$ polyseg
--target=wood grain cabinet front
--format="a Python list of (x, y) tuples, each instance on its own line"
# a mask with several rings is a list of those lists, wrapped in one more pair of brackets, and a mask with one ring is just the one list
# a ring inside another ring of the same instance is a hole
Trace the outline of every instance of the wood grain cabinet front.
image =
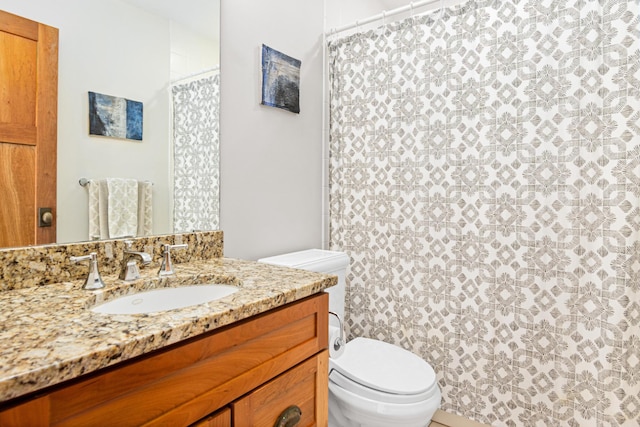
[(213, 414), (191, 425), (190, 427), (231, 427), (231, 409), (227, 407), (217, 411)]
[[(260, 426), (256, 420), (262, 417), (263, 403), (280, 408), (271, 395), (280, 387), (275, 396), (284, 395), (290, 386), (293, 393), (306, 397), (291, 404), (301, 405), (303, 420), (312, 416), (318, 425), (326, 425), (327, 409), (327, 365), (328, 297), (324, 292), (315, 295), (134, 359), (35, 393), (31, 397), (0, 403), (0, 426), (100, 426), (107, 425), (130, 426), (188, 426), (198, 422), (197, 427), (225, 427), (225, 416), (213, 417), (221, 408), (230, 407), (234, 425)], [(302, 425), (317, 425), (312, 422)]]
[(326, 426), (328, 413), (326, 402), (322, 397), (328, 388), (328, 350), (321, 353), (296, 366), (285, 373), (256, 389), (246, 396), (232, 403), (233, 427), (297, 427)]

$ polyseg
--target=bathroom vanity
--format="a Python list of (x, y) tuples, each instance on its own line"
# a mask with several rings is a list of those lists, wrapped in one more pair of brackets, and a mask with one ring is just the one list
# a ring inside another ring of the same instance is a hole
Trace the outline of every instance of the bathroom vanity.
[[(153, 268), (143, 270), (141, 279), (132, 283), (122, 283), (114, 276), (104, 276), (108, 288), (100, 291), (82, 291), (79, 281), (65, 282), (0, 291), (0, 318), (2, 351), (0, 355), (0, 425), (119, 425), (274, 426), (300, 417), (298, 426), (327, 425), (327, 333), (328, 299), (323, 290), (336, 283), (336, 277), (251, 262), (215, 257), (178, 263), (176, 277), (158, 279)], [(163, 312), (138, 315), (110, 315), (94, 313), (90, 310), (95, 304), (135, 290), (203, 283), (212, 281), (239, 286), (238, 292), (209, 303)]]

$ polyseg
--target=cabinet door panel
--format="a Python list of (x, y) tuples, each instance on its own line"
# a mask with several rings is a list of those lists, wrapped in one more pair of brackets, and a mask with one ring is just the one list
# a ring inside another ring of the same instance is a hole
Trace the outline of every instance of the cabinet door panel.
[(296, 427), (322, 426), (326, 425), (326, 408), (324, 403), (328, 392), (326, 386), (328, 352), (325, 350), (255, 390), (248, 395), (232, 404), (233, 412), (233, 427), (273, 427), (277, 420), (288, 408), (295, 406), (302, 412)]

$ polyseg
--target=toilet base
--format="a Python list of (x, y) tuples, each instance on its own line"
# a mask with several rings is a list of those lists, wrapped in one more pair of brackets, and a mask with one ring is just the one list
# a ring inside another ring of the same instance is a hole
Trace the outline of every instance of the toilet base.
[(329, 381), (329, 420), (328, 427), (424, 427), (428, 426), (433, 415), (440, 406), (441, 396), (439, 389), (427, 400), (420, 402), (408, 404), (393, 404), (377, 402), (356, 395)]

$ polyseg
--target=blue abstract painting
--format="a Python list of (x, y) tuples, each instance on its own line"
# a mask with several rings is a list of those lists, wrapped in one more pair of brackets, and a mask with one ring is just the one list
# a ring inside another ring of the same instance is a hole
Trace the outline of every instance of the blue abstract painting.
[(92, 92), (89, 92), (89, 131), (90, 135), (96, 135), (135, 140), (142, 140), (143, 120), (143, 103), (126, 99)]
[(296, 113), (300, 113), (299, 99), (300, 71), (301, 61), (293, 58), (275, 50), (265, 45), (262, 45), (262, 104), (268, 106), (279, 108)]

